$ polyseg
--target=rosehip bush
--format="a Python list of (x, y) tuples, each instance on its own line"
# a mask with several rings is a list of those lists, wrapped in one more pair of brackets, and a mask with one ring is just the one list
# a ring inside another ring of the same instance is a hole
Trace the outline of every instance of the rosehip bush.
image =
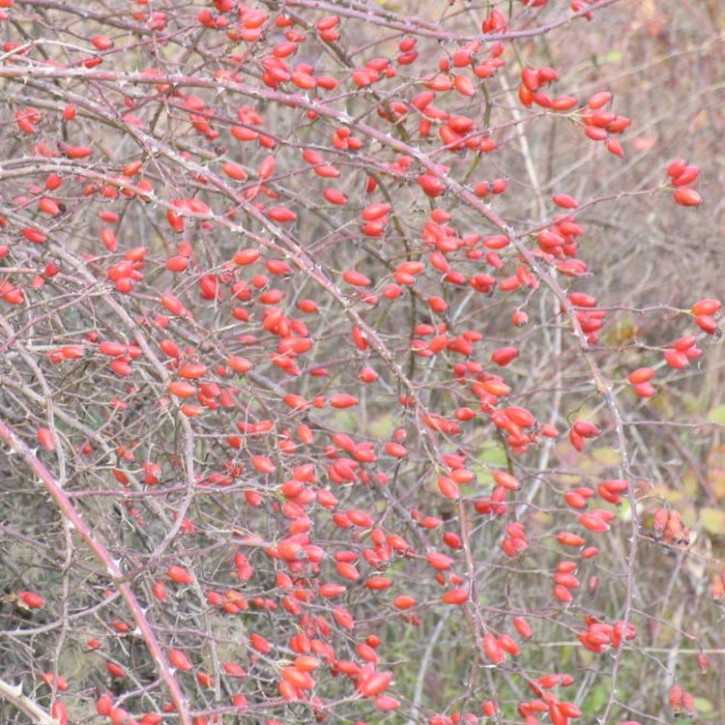
[(718, 253), (699, 237), (721, 210), (707, 192), (722, 114), (699, 99), (718, 83), (706, 37), (719, 10), (704, 2), (695, 10), (603, 0), (461, 3), (88, 0), (84, 2), (0, 1), (4, 98), (0, 172), (0, 404), (3, 590), (0, 601), (0, 711), (4, 723), (216, 723), (665, 723), (678, 716), (721, 722), (725, 450), (718, 441), (725, 415), (718, 391), (721, 281), (708, 273)]

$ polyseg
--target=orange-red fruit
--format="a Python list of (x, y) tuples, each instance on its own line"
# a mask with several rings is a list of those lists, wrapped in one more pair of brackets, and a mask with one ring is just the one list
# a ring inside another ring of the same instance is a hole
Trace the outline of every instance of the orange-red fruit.
[(571, 718), (574, 719), (582, 717), (582, 712), (580, 708), (573, 703), (567, 702), (562, 702), (558, 704), (558, 708), (559, 712), (567, 718)]
[(577, 102), (576, 98), (569, 96), (563, 95), (565, 96), (559, 96), (551, 100), (551, 109), (557, 111), (567, 111), (576, 106)]
[(692, 165), (688, 165), (678, 174), (671, 181), (673, 187), (681, 187), (686, 186), (694, 182), (698, 177), (700, 172), (699, 167)]
[(683, 688), (679, 685), (675, 684), (671, 688), (668, 695), (668, 701), (675, 714), (677, 715), (681, 714), (683, 707)]
[(189, 261), (188, 257), (181, 255), (175, 255), (167, 259), (165, 267), (169, 270), (175, 273), (179, 273), (183, 272), (187, 269), (189, 265)]
[(295, 658), (294, 663), (295, 668), (303, 672), (308, 672), (314, 670), (321, 665), (321, 660), (311, 655), (301, 655)]
[(181, 584), (190, 584), (194, 581), (192, 575), (183, 567), (176, 565), (172, 565), (167, 568), (167, 575), (173, 582)]
[(63, 675), (59, 675), (51, 671), (43, 673), (42, 680), (49, 687), (55, 686), (60, 691), (64, 691), (68, 690), (68, 683), (66, 679)]
[(92, 150), (90, 147), (78, 146), (65, 146), (63, 150), (65, 154), (69, 158), (76, 159), (80, 159), (88, 157), (92, 154)]
[(401, 610), (408, 609), (413, 607), (417, 604), (417, 600), (413, 597), (408, 595), (400, 595), (394, 599), (393, 604), (394, 607)]
[(406, 448), (401, 444), (393, 441), (389, 441), (385, 446), (385, 452), (389, 455), (396, 458), (402, 458), (406, 456), (408, 452)]
[(667, 172), (670, 177), (674, 179), (679, 176), (683, 173), (687, 166), (687, 160), (680, 158), (674, 160), (668, 165)]
[(60, 208), (58, 204), (53, 200), (46, 197), (41, 198), (38, 205), (40, 210), (52, 216), (57, 216), (60, 212)]
[(499, 644), (504, 651), (505, 652), (515, 657), (518, 657), (520, 653), (520, 649), (518, 643), (510, 636), (506, 634), (503, 634), (498, 637)]
[(393, 582), (389, 578), (381, 576), (370, 577), (370, 578), (366, 580), (365, 585), (368, 588), (372, 590), (377, 591), (383, 590), (389, 588)]
[(689, 187), (680, 187), (674, 191), (673, 195), (674, 201), (680, 205), (689, 207), (698, 206), (702, 203), (703, 199), (699, 192)]
[(451, 558), (446, 555), (439, 552), (432, 552), (426, 555), (426, 559), (430, 566), (437, 570), (442, 571), (449, 569), (453, 562)]
[(292, 666), (283, 668), (282, 673), (282, 678), (292, 686), (299, 689), (312, 689), (315, 685), (315, 680), (308, 672), (302, 671)]
[(246, 179), (248, 175), (247, 174), (243, 167), (236, 163), (230, 161), (224, 163), (222, 166), (222, 171), (230, 178), (234, 180), (242, 181)]
[(444, 497), (453, 500), (460, 498), (460, 491), (457, 483), (456, 483), (450, 478), (446, 476), (439, 476), (437, 482), (438, 488), (440, 492)]
[(323, 191), (323, 196), (329, 203), (337, 205), (346, 205), (348, 200), (345, 194), (336, 189), (328, 188)]
[(251, 457), (251, 463), (254, 468), (261, 473), (270, 474), (274, 472), (276, 468), (273, 462), (269, 457), (261, 455), (256, 455)]
[(384, 691), (390, 684), (393, 677), (392, 672), (385, 671), (374, 672), (369, 676), (359, 681), (357, 688), (360, 693), (365, 697), (369, 697), (377, 695)]
[(109, 674), (116, 679), (120, 679), (125, 678), (126, 674), (125, 669), (121, 666), (113, 662), (106, 662), (106, 668)]
[(634, 385), (634, 390), (638, 397), (643, 398), (647, 398), (651, 397), (655, 395), (657, 391), (655, 387), (649, 383), (642, 383)]
[(184, 309), (183, 303), (176, 296), (169, 293), (165, 293), (161, 295), (161, 303), (171, 315), (180, 315)]
[(55, 446), (55, 439), (52, 432), (47, 428), (43, 427), (39, 427), (36, 432), (38, 441), (42, 447), (49, 451), (54, 450)]
[(249, 634), (249, 641), (252, 648), (261, 653), (266, 654), (270, 652), (272, 648), (272, 646), (263, 636), (256, 633)]
[(345, 270), (342, 275), (343, 279), (349, 284), (354, 286), (365, 287), (369, 286), (371, 284), (371, 280), (364, 274), (356, 270)]
[(235, 372), (239, 374), (244, 374), (253, 368), (252, 362), (245, 358), (240, 356), (231, 356), (227, 361), (230, 368)]
[(456, 588), (444, 593), (441, 598), (442, 601), (447, 604), (452, 604), (459, 605), (464, 603), (468, 600), (469, 596), (468, 590), (463, 588)]
[(497, 708), (496, 702), (492, 700), (486, 700), (482, 705), (482, 714), (489, 718), (493, 718), (496, 714)]
[(206, 366), (200, 363), (187, 363), (180, 368), (178, 372), (181, 377), (188, 379), (198, 379), (202, 377), (206, 374), (207, 370)]
[(629, 382), (634, 385), (646, 383), (653, 379), (655, 375), (655, 371), (649, 367), (641, 367), (631, 372), (628, 377)]
[(427, 173), (418, 177), (418, 183), (421, 187), (426, 195), (430, 197), (437, 197), (444, 193), (446, 188), (444, 183), (436, 176), (431, 173)]
[(374, 221), (387, 215), (391, 208), (390, 204), (384, 203), (375, 203), (366, 207), (361, 214), (362, 219), (366, 221)]
[(329, 400), (330, 405), (335, 408), (346, 408), (354, 406), (358, 404), (358, 398), (352, 395), (343, 393), (331, 394)]
[(673, 347), (678, 350), (685, 352), (689, 350), (695, 346), (697, 339), (695, 335), (687, 335), (679, 338), (674, 342)]
[(47, 239), (46, 235), (42, 231), (28, 227), (24, 227), (22, 231), (23, 236), (29, 241), (35, 244), (43, 244)]
[(91, 38), (92, 44), (99, 50), (107, 50), (113, 47), (114, 43), (110, 37), (103, 35), (96, 35)]
[(552, 197), (553, 202), (558, 206), (562, 208), (569, 209), (576, 209), (579, 205), (576, 199), (570, 195), (564, 194), (557, 194)]
[(511, 347), (503, 347), (496, 350), (491, 356), (491, 361), (500, 366), (506, 366), (518, 356), (519, 352), (517, 348)]
[(271, 176), (274, 171), (276, 164), (276, 160), (274, 156), (270, 155), (263, 159), (258, 168), (258, 177), (263, 180), (267, 179)]
[(191, 397), (196, 394), (197, 390), (193, 384), (183, 381), (172, 381), (168, 386), (168, 391), (173, 395), (177, 397), (186, 398)]
[(66, 706), (63, 702), (56, 700), (51, 706), (51, 717), (61, 725), (67, 725), (69, 721), (68, 712)]
[(574, 547), (579, 547), (584, 545), (585, 541), (582, 537), (576, 534), (569, 532), (559, 532), (556, 536), (557, 541), (561, 544), (565, 546)]
[(699, 328), (708, 334), (712, 334), (716, 333), (718, 329), (718, 325), (716, 320), (712, 316), (708, 315), (696, 315), (695, 321)]
[(588, 107), (592, 110), (597, 110), (603, 107), (608, 104), (612, 97), (612, 93), (608, 92), (600, 92), (591, 96), (588, 101)]
[(604, 141), (607, 137), (607, 132), (605, 129), (594, 126), (586, 126), (584, 130), (585, 135), (592, 140), (597, 141)]
[(240, 266), (246, 266), (252, 264), (258, 260), (261, 254), (259, 248), (244, 248), (236, 252), (233, 258), (233, 261)]
[(603, 533), (609, 530), (610, 527), (606, 521), (595, 513), (584, 513), (579, 516), (579, 521), (582, 526), (595, 533)]
[(676, 369), (683, 369), (688, 366), (689, 360), (685, 353), (674, 349), (666, 349), (664, 352), (664, 357), (668, 365)]
[(569, 603), (574, 599), (569, 589), (562, 585), (556, 584), (553, 588), (553, 594), (556, 599), (564, 603)]
[(326, 583), (321, 585), (318, 589), (320, 596), (327, 598), (332, 598), (343, 595), (347, 591), (346, 587), (342, 585), (331, 583)]
[(454, 80), (454, 88), (462, 95), (472, 97), (475, 93), (475, 87), (471, 79), (467, 76), (461, 75), (457, 75)]
[(400, 706), (400, 701), (393, 697), (386, 695), (380, 695), (375, 699), (374, 704), (377, 709), (386, 712), (397, 710)]
[(45, 603), (43, 598), (38, 594), (34, 592), (24, 591), (18, 594), (19, 598), (30, 608), (38, 609), (43, 607)]
[(593, 438), (599, 436), (601, 433), (601, 429), (596, 425), (588, 421), (578, 421), (574, 423), (573, 430), (580, 436), (584, 438)]
[(177, 649), (173, 649), (168, 652), (168, 658), (171, 665), (177, 669), (183, 671), (190, 671), (192, 668), (192, 664), (186, 654)]
[(578, 509), (582, 509), (586, 508), (587, 504), (587, 498), (577, 491), (568, 491), (564, 494), (564, 498), (567, 504), (574, 508)]
[(518, 617), (513, 619), (513, 624), (517, 632), (521, 637), (528, 638), (532, 636), (533, 632), (531, 627), (529, 623), (523, 618)]
[(624, 154), (624, 150), (619, 140), (615, 138), (611, 137), (606, 140), (606, 147), (608, 152), (616, 156), (622, 157)]
[(504, 653), (495, 635), (489, 632), (483, 635), (483, 646), (485, 655), (494, 665), (498, 665), (502, 663), (504, 659)]
[(720, 310), (722, 303), (716, 299), (707, 298), (700, 300), (694, 304), (691, 309), (692, 314), (696, 316), (705, 315), (713, 315)]
[(110, 695), (103, 695), (98, 698), (96, 704), (96, 708), (97, 714), (104, 717), (108, 717), (110, 715), (113, 708), (113, 701)]
[(496, 483), (506, 489), (511, 490), (517, 490), (520, 486), (519, 481), (512, 475), (503, 471), (494, 471), (493, 476)]

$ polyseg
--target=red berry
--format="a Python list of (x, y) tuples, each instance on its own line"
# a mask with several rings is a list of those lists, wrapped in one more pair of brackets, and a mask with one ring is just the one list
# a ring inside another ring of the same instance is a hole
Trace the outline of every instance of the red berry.
[(42, 608), (45, 603), (44, 599), (37, 593), (27, 591), (23, 591), (18, 594), (19, 598), (29, 607), (35, 609)]
[(683, 206), (698, 206), (703, 202), (701, 195), (694, 189), (687, 187), (677, 188), (673, 195), (675, 202)]

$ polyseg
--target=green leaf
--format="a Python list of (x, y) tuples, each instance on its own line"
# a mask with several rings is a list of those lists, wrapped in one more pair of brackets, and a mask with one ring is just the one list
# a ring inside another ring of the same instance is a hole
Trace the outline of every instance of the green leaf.
[(482, 463), (485, 463), (497, 468), (505, 467), (508, 461), (506, 449), (503, 446), (496, 442), (490, 442), (479, 450), (476, 455), (477, 459)]
[(621, 462), (621, 454), (619, 450), (611, 446), (599, 446), (591, 450), (591, 457), (597, 462), (609, 466), (618, 466)]
[(708, 411), (707, 418), (708, 422), (716, 424), (725, 424), (725, 404), (721, 404), (713, 407)]
[(725, 510), (712, 507), (706, 507), (701, 509), (700, 514), (700, 520), (703, 527), (707, 532), (716, 535), (725, 535)]

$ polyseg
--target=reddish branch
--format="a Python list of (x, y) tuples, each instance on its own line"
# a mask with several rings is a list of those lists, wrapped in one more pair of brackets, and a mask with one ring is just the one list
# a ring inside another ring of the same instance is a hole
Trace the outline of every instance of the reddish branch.
[(116, 560), (82, 517), (66, 493), (52, 474), (39, 459), (36, 454), (24, 441), (20, 439), (5, 421), (0, 420), (0, 436), (13, 454), (19, 455), (55, 502), (61, 515), (78, 533), (81, 538), (104, 567), (107, 575), (126, 603), (141, 636), (147, 647), (161, 678), (166, 685), (181, 725), (193, 725), (187, 701), (172, 670), (141, 604), (133, 590), (122, 569), (122, 562)]

